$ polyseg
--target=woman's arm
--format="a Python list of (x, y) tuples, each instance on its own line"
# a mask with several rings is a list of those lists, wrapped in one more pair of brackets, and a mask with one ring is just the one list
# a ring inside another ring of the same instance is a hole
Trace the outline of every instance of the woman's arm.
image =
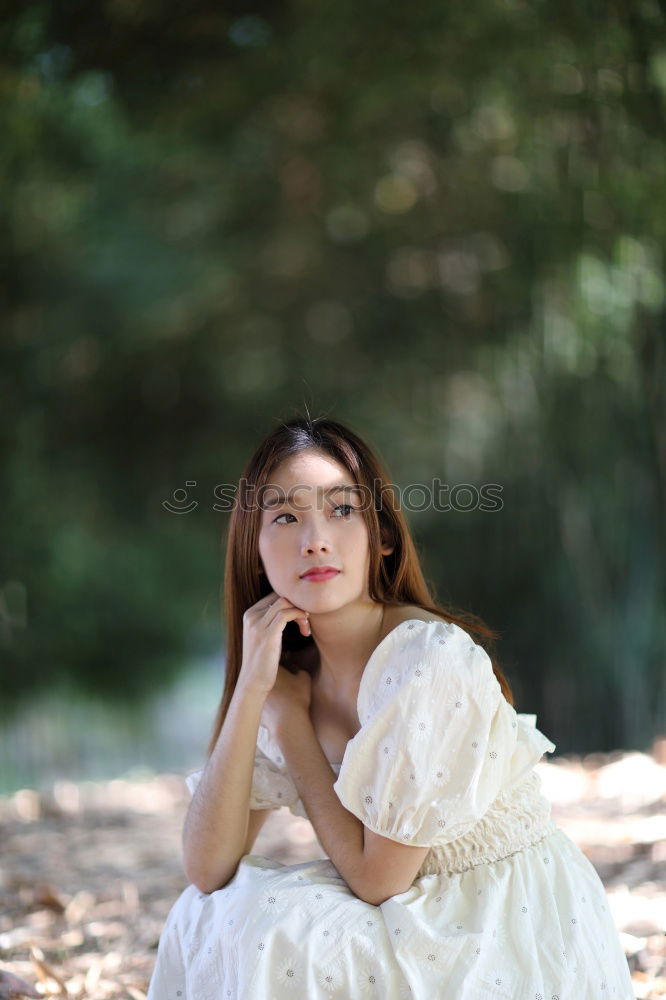
[(232, 878), (245, 851), (249, 822), (249, 804), (258, 731), (266, 696), (265, 689), (239, 680), (231, 700), (216, 746), (207, 762), (185, 818), (182, 837), (184, 871), (187, 876), (202, 892), (210, 893), (224, 886)]
[(371, 831), (352, 813), (344, 807), (333, 789), (336, 777), (326, 758), (314, 732), (309, 715), (293, 712), (276, 730), (277, 738), (286, 760), (288, 768), (307, 814), (324, 849), (352, 892), (363, 901), (377, 906), (394, 895), (407, 891), (412, 884), (430, 848), (413, 846), (393, 841)]
[(364, 824), (343, 806), (332, 788), (337, 778), (320, 745), (307, 712), (292, 712), (275, 726), (274, 735), (283, 753), (290, 774), (306, 812), (325, 851), (353, 893), (361, 898), (366, 895), (364, 845)]

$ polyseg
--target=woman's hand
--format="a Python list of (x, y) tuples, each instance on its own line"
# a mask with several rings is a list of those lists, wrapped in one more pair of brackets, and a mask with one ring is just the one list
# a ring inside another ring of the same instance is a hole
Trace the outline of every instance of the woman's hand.
[(272, 591), (243, 612), (243, 621), (242, 658), (239, 681), (250, 684), (267, 693), (271, 692), (275, 685), (282, 648), (283, 631), (289, 621), (296, 621), (303, 636), (311, 635), (307, 612), (297, 607), (286, 598)]
[(262, 718), (271, 735), (275, 738), (279, 730), (292, 725), (300, 726), (310, 721), (309, 714), (311, 699), (311, 677), (308, 671), (300, 670), (295, 675), (281, 665), (278, 668), (275, 684), (266, 697)]

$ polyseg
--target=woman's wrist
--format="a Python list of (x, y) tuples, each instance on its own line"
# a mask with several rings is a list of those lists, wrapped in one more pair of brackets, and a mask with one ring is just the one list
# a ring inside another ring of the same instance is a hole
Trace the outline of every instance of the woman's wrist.
[(245, 677), (241, 674), (236, 683), (235, 692), (237, 692), (243, 697), (253, 698), (263, 703), (267, 698), (270, 691), (254, 680)]

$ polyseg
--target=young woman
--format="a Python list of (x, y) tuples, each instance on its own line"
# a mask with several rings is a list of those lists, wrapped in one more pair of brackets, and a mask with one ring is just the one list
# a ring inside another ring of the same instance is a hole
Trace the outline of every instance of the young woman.
[[(533, 766), (556, 746), (534, 726), (535, 717), (515, 713), (510, 685), (479, 640), (495, 636), (477, 618), (439, 608), (426, 584), (408, 528), (384, 469), (359, 436), (331, 420), (298, 418), (280, 426), (260, 445), (243, 474), (230, 521), (225, 576), (225, 603), (228, 637), (225, 685), (204, 768), (187, 778), (192, 797), (183, 830), (184, 869), (191, 883), (174, 903), (162, 933), (147, 1000), (305, 1000), (364, 997), (463, 1000), (633, 1000), (631, 978), (601, 882), (592, 864), (554, 823)], [(285, 806), (309, 818), (328, 858), (289, 866), (249, 853), (269, 810)]]

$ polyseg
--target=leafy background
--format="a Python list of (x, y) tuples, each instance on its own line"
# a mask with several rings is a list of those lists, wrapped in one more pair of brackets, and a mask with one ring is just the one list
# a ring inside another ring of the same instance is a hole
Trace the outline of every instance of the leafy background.
[(105, 4), (13, 2), (4, 5), (0, 67), (0, 259), (2, 295), (0, 473), (0, 728), (15, 750), (2, 781), (16, 785), (18, 763), (52, 725), (50, 757), (79, 741), (72, 772), (113, 769), (112, 744), (130, 745), (138, 763), (148, 760), (159, 729), (158, 763), (182, 767), (180, 743), (189, 731), (202, 749), (221, 688), (221, 576), (228, 513), (215, 508), (220, 484), (235, 484), (248, 455), (276, 421), (307, 411), (348, 422), (381, 453), (396, 484), (501, 485), (502, 510), (408, 511), (427, 575), (442, 602), (474, 611), (502, 635), (497, 654), (514, 688), (518, 711), (532, 712), (561, 753), (645, 749), (666, 729), (666, 386), (664, 273), (666, 125), (666, 51), (663, 2), (547, 3), (542, 0), (476, 0), (472, 4), (283, 3), (170, 5), (158, 0), (108, 0)]

